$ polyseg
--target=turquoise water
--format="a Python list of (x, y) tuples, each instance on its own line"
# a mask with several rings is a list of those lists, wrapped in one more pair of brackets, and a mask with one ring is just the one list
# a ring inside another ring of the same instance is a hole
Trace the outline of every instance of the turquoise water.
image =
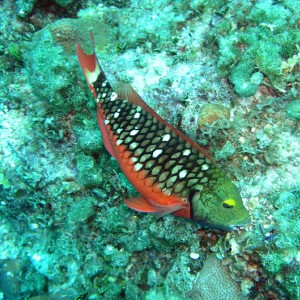
[[(300, 299), (299, 255), (300, 209), (299, 80), (300, 58), (300, 1), (162, 1), (133, 0), (129, 1), (10, 1), (0, 2), (1, 29), (0, 60), (0, 157), (0, 299), (8, 300), (115, 299)], [(120, 81), (130, 83), (148, 105), (164, 119), (207, 150), (238, 188), (245, 206), (251, 214), (251, 223), (230, 232), (205, 227), (192, 221), (169, 214), (158, 219), (151, 214), (137, 212), (126, 207), (123, 200), (139, 195), (121, 171), (117, 163), (106, 150), (97, 124), (95, 103), (89, 92), (75, 54), (76, 45), (81, 44), (85, 51), (91, 53), (90, 31), (94, 34), (96, 52), (110, 83), (114, 86)]]

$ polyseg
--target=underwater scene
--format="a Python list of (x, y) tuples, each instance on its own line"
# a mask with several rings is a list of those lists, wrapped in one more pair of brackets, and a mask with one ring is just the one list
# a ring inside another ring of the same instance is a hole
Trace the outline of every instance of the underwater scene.
[(0, 8), (0, 300), (99, 300), (104, 299), (151, 300), (227, 300), (300, 299), (300, 0), (227, 1), (197, 0), (52, 0), (1, 0)]

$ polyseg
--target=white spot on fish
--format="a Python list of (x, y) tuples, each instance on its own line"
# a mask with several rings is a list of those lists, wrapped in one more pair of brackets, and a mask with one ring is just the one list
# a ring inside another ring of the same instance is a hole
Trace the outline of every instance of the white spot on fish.
[(87, 80), (89, 84), (94, 83), (97, 79), (99, 75), (101, 72), (101, 70), (100, 70), (98, 65), (96, 64), (95, 70), (91, 72), (86, 68), (84, 68), (84, 72), (86, 75)]
[(131, 161), (135, 163), (136, 161), (137, 163), (138, 159), (137, 157), (133, 157), (132, 156)]
[(165, 141), (169, 141), (171, 137), (171, 135), (170, 134), (166, 134), (164, 135), (162, 140)]
[(201, 170), (205, 171), (209, 169), (209, 166), (207, 164), (203, 164), (201, 168)]
[(100, 96), (103, 98), (104, 98), (108, 95), (105, 93), (104, 93)]
[(168, 195), (169, 197), (172, 193), (170, 189), (163, 188), (165, 189), (161, 190), (165, 193), (164, 194)]
[(102, 83), (102, 87), (106, 87), (107, 83), (107, 81), (105, 81)]
[(118, 145), (122, 144), (123, 141), (121, 140), (117, 140), (116, 143)]
[(119, 116), (119, 112), (115, 112), (114, 114), (114, 118), (118, 118)]
[(104, 122), (105, 125), (107, 125), (111, 122), (107, 119), (105, 119)]
[(133, 130), (131, 130), (129, 134), (132, 136), (136, 135), (139, 131), (140, 130), (135, 129)]
[(187, 170), (182, 170), (181, 172), (180, 170), (179, 177), (180, 179), (181, 177), (181, 179), (186, 177), (187, 173)]
[(134, 165), (134, 170), (137, 171), (141, 170), (143, 166), (142, 164), (138, 163)]
[(118, 128), (116, 131), (117, 134), (121, 134), (123, 130), (121, 129), (123, 128)]
[(154, 158), (155, 158), (161, 154), (162, 152), (162, 150), (160, 149), (158, 149), (154, 151), (152, 155)]
[(191, 152), (191, 150), (187, 149), (183, 151), (183, 155), (186, 156), (188, 156)]
[(110, 101), (115, 101), (116, 100), (118, 96), (117, 93), (114, 92), (111, 94)]
[(140, 113), (138, 112), (136, 112), (133, 117), (134, 118), (139, 118), (140, 117)]

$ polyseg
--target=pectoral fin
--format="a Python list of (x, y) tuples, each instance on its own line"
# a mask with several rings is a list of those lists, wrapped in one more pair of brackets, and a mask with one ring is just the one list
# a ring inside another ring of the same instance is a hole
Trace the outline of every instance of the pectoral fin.
[(130, 208), (137, 211), (142, 212), (159, 212), (161, 211), (160, 207), (157, 207), (150, 204), (146, 199), (141, 196), (136, 197), (124, 200), (125, 204)]
[(161, 217), (167, 214), (173, 213), (183, 208), (184, 207), (180, 204), (164, 206), (156, 206), (152, 204), (143, 197), (142, 196), (138, 196), (138, 197), (126, 199), (124, 202), (130, 208), (140, 212), (155, 213), (156, 217)]

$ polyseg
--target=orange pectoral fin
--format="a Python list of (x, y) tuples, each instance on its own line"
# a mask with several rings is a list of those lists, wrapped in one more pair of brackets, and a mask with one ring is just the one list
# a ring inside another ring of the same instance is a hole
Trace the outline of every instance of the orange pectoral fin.
[(142, 212), (152, 213), (157, 212), (161, 212), (161, 209), (162, 208), (151, 205), (146, 199), (141, 196), (136, 197), (124, 200), (125, 204), (130, 208), (137, 211)]
[(191, 213), (190, 206), (187, 207), (183, 208), (182, 208), (172, 213), (176, 216), (182, 217), (188, 219), (192, 218), (191, 217)]
[[(172, 213), (183, 210), (183, 204), (169, 205), (164, 206), (160, 205), (156, 206), (152, 204), (151, 205), (151, 201), (148, 201), (144, 198), (141, 196), (137, 196), (139, 197), (131, 198), (124, 200), (125, 204), (130, 208), (140, 212), (154, 213), (157, 218), (161, 217), (167, 214), (171, 214)], [(185, 213), (185, 217), (187, 217), (186, 215)]]
[[(175, 206), (166, 207), (161, 209), (161, 211), (157, 212), (154, 213), (157, 218), (163, 217), (164, 216), (168, 214), (174, 214), (174, 215), (179, 211), (183, 210), (182, 207), (182, 205), (173, 205)], [(179, 216), (181, 216), (180, 214)]]

